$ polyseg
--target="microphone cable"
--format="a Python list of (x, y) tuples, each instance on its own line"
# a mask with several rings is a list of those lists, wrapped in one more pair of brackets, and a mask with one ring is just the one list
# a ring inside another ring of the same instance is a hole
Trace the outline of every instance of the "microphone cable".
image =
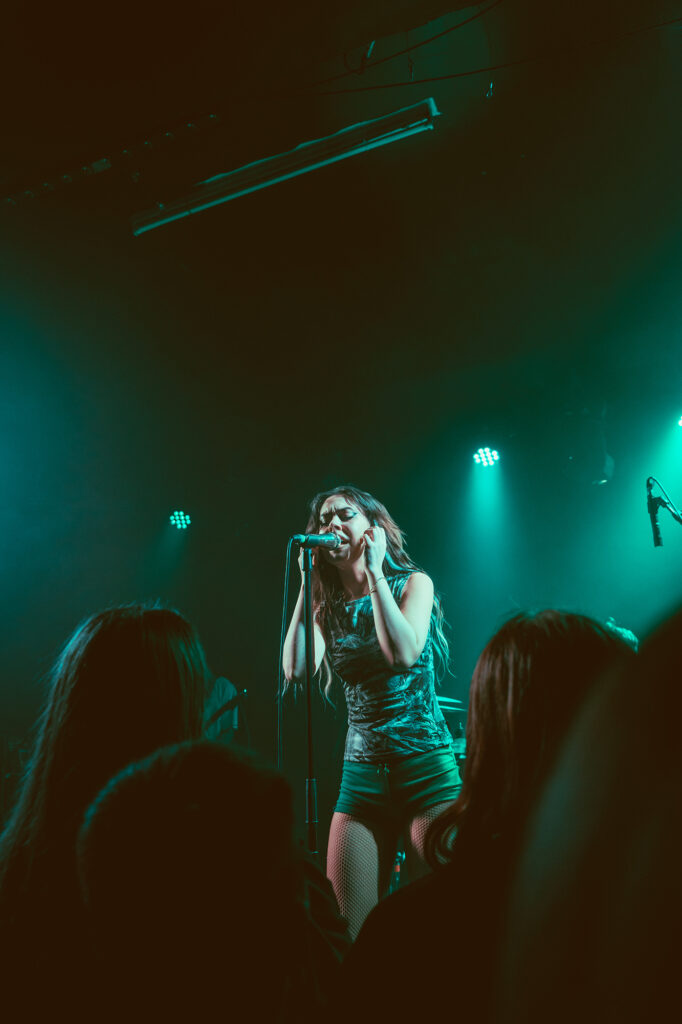
[(277, 746), (276, 763), (279, 771), (283, 771), (283, 708), (284, 686), (283, 653), (287, 622), (288, 599), (292, 550), (294, 542), (293, 536), (288, 542), (286, 555), (280, 639), (279, 649), (278, 672), (277, 703)]

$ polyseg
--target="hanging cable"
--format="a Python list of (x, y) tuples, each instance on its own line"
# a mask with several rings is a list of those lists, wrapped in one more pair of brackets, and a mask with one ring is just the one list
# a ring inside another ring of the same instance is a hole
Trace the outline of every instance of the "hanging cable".
[[(505, 0), (495, 0), (488, 7), (475, 13), (464, 20), (424, 40), (411, 44), (403, 49), (368, 63), (364, 63), (362, 67), (362, 74), (378, 66), (429, 44), (449, 34), (482, 17), (494, 8), (500, 5)], [(312, 83), (310, 87), (327, 84), (359, 73), (356, 69), (349, 69), (336, 75)]]
[(294, 538), (290, 538), (287, 547), (285, 569), (283, 602), (279, 651), (278, 670), (277, 705), (277, 748), (276, 759), (278, 770), (283, 771), (283, 708), (284, 686), (283, 652), (286, 633), (291, 557)]
[(320, 90), (316, 95), (337, 95), (381, 90), (457, 79), (542, 61), (571, 54), (591, 46), (605, 45), (655, 30), (682, 24), (682, 16), (667, 21), (640, 27), (586, 42), (572, 47), (544, 52), (507, 62), (476, 68), (471, 70), (421, 78), (410, 81), (400, 81), (376, 85), (342, 89)]

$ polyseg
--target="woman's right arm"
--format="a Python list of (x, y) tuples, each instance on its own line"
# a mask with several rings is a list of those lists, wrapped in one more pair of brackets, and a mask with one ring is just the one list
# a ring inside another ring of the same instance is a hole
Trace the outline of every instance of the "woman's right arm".
[[(305, 677), (305, 633), (303, 621), (303, 585), (302, 583), (292, 618), (285, 639), (283, 651), (283, 670), (288, 683), (298, 683), (303, 681)], [(318, 670), (325, 653), (325, 643), (321, 630), (315, 622), (313, 626), (314, 648), (314, 672)]]

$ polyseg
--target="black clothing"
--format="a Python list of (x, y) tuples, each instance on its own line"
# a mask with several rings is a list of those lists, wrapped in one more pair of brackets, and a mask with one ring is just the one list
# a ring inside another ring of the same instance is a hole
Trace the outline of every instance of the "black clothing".
[(509, 855), (500, 840), (492, 840), (455, 851), (454, 862), (388, 896), (370, 913), (342, 967), (337, 1021), (347, 1020), (351, 1013), (355, 1024), (377, 1021), (459, 1019), (485, 1024), (490, 1020), (491, 997), (496, 973), (507, 886)]

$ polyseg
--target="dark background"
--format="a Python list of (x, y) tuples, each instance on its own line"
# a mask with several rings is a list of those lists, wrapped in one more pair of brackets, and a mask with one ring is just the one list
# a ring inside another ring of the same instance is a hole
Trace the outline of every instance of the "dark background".
[[(124, 4), (108, 16), (68, 3), (56, 14), (15, 11), (5, 41), (0, 182), (0, 445), (3, 659), (0, 711), (6, 763), (14, 762), (43, 698), (44, 677), (60, 645), (82, 617), (108, 604), (162, 597), (196, 622), (214, 670), (249, 690), (245, 741), (274, 760), (277, 664), (286, 539), (305, 526), (307, 500), (317, 491), (345, 480), (376, 493), (407, 532), (410, 552), (433, 576), (451, 625), (453, 672), (442, 691), (463, 701), (479, 648), (507, 614), (520, 607), (561, 606), (616, 620), (641, 634), (679, 601), (682, 529), (662, 513), (663, 548), (653, 549), (644, 484), (650, 473), (682, 504), (681, 219), (682, 24), (644, 29), (682, 16), (680, 2), (511, 0), (474, 6), (417, 1), (329, 4), (324, 17), (296, 4), (287, 11), (197, 4), (180, 19)], [(436, 129), (133, 238), (130, 218), (161, 200), (186, 195), (193, 182), (432, 96), (441, 112)], [(322, 826), (328, 819), (340, 769), (344, 712), (315, 700), (315, 732)], [(285, 771), (304, 799), (303, 709), (292, 704), (286, 710)], [(371, 63), (444, 32), (489, 7), (490, 13), (373, 69)], [(480, 444), (497, 448), (502, 458), (492, 471), (473, 466), (472, 453)], [(192, 527), (182, 534), (167, 524), (175, 507), (191, 513)], [(611, 482), (596, 486), (605, 446), (615, 465)], [(512, 65), (465, 77), (441, 77), (493, 65)]]

